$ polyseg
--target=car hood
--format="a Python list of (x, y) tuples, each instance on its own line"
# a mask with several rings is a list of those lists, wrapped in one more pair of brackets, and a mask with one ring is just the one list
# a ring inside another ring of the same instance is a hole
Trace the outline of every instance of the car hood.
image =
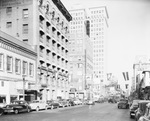
[(130, 110), (135, 110), (139, 107), (137, 106), (132, 106), (131, 105)]
[(10, 105), (6, 105), (4, 108), (4, 109), (16, 107), (20, 107), (20, 105), (16, 104), (8, 104)]
[(121, 102), (117, 103), (120, 105), (121, 104), (126, 104), (128, 103)]
[(6, 107), (9, 106), (21, 106), (17, 104), (8, 104), (10, 105), (6, 105)]

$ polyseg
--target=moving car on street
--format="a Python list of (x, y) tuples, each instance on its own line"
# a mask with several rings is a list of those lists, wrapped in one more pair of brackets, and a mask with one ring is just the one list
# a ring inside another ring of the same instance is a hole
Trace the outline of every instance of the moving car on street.
[(128, 109), (129, 108), (129, 104), (127, 99), (120, 99), (120, 101), (118, 103), (118, 110), (120, 108), (124, 108)]
[(12, 104), (7, 105), (3, 108), (4, 110), (4, 114), (10, 113), (14, 113), (17, 114), (21, 112), (30, 112), (31, 108), (26, 101), (20, 100), (16, 100), (11, 103)]
[(144, 115), (146, 111), (146, 106), (149, 102), (150, 104), (150, 101), (146, 100), (141, 100), (140, 102), (139, 100), (138, 107), (138, 108), (135, 115), (135, 120), (138, 121), (140, 117)]
[(130, 111), (130, 118), (134, 117), (137, 109), (138, 109), (138, 102), (141, 100), (133, 100), (131, 104)]
[(35, 110), (38, 111), (43, 109), (47, 110), (49, 107), (49, 106), (45, 101), (39, 100), (33, 100), (32, 103), (31, 101), (29, 105), (31, 106), (31, 110)]

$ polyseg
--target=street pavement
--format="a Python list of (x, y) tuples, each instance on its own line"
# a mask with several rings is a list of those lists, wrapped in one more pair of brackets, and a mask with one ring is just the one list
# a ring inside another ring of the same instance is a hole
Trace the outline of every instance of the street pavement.
[(83, 105), (70, 107), (64, 108), (55, 109), (51, 110), (52, 109), (47, 110), (43, 110), (38, 112), (34, 111), (30, 113), (10, 114), (4, 115), (0, 117), (0, 121), (134, 121), (134, 119), (130, 119), (129, 114), (129, 109), (119, 109), (117, 108), (117, 104), (103, 103), (97, 104), (97, 103), (94, 105)]

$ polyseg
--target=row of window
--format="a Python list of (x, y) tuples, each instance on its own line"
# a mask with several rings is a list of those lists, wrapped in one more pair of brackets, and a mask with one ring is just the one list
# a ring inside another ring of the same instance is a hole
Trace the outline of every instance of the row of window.
[[(13, 57), (8, 55), (6, 57), (6, 71), (10, 73), (13, 73), (13, 68), (15, 68), (15, 73), (19, 75), (21, 74), (24, 75), (34, 76), (33, 71), (34, 71), (34, 67), (33, 63), (29, 63), (26, 61), (22, 61), (24, 60), (20, 61), (22, 60), (17, 58), (13, 59)], [(4, 54), (2, 53), (0, 53), (0, 70), (3, 71), (4, 69), (4, 63), (5, 65), (4, 60)], [(14, 61), (16, 62), (13, 62)], [(13, 65), (14, 64), (16, 65)]]
[[(22, 27), (22, 33), (24, 34), (28, 34), (28, 24), (23, 24)], [(6, 27), (7, 29), (11, 29), (12, 27), (12, 22), (6, 22)]]
[(92, 15), (93, 14), (102, 13), (105, 11), (103, 10), (91, 10)]
[(97, 24), (91, 24), (91, 27), (95, 27), (100, 28), (105, 24), (103, 23), (99, 23)]
[(84, 30), (80, 29), (73, 29), (75, 30), (70, 30), (71, 35), (73, 33), (75, 33), (80, 34), (84, 32)]
[(78, 17), (73, 17), (72, 21), (73, 20), (83, 20), (84, 18), (85, 17), (81, 17), (77, 16)]
[(90, 21), (92, 22), (90, 23), (96, 23), (103, 22), (105, 20), (103, 19), (94, 19)]
[(83, 21), (71, 21), (70, 24), (71, 25), (83, 24)]
[(100, 55), (96, 54), (92, 57), (94, 57), (93, 61), (100, 61), (98, 62), (103, 61), (104, 61), (104, 58), (99, 58), (99, 56)]
[(104, 15), (102, 14), (97, 14), (95, 15), (91, 15), (91, 19), (95, 19), (100, 18), (98, 19), (104, 18)]
[(76, 25), (74, 26), (70, 26), (70, 29), (76, 29), (81, 28), (81, 29), (85, 27), (82, 25)]
[(78, 16), (83, 15), (83, 12), (77, 12), (79, 13), (75, 12), (77, 13), (71, 13), (72, 16)]
[(93, 64), (95, 65), (93, 66), (104, 65), (104, 62), (98, 62)]
[[(29, 17), (29, 14), (28, 9), (22, 9), (22, 18), (25, 19)], [(8, 15), (12, 15), (12, 7), (7, 7), (6, 10), (6, 14)]]
[(103, 45), (104, 41), (93, 41), (94, 44), (101, 44), (102, 43)]

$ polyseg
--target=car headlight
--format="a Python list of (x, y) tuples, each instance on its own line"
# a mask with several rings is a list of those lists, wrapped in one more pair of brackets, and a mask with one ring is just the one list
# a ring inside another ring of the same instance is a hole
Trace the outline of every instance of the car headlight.
[(138, 121), (143, 121), (143, 117), (140, 117)]

